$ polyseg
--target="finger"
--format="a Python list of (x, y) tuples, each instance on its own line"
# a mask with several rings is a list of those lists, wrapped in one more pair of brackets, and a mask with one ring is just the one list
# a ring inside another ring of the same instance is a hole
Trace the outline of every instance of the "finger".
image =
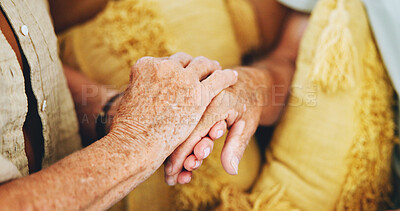
[(204, 137), (206, 137), (209, 133), (211, 128), (218, 122), (228, 118), (229, 114), (228, 109), (231, 109), (226, 106), (221, 106), (221, 100), (226, 96), (219, 95), (212, 101), (206, 111), (201, 118), (201, 119), (193, 131), (187, 139), (169, 156), (168, 160), (171, 164), (166, 165), (166, 175), (174, 175), (178, 173), (182, 170), (184, 160), (193, 152), (194, 148), (199, 141)]
[(207, 105), (212, 99), (224, 89), (236, 83), (238, 74), (237, 71), (236, 71), (228, 69), (224, 70), (220, 70), (216, 71), (213, 73), (207, 78), (201, 82), (204, 86), (205, 90), (201, 90), (203, 91), (202, 96), (203, 99), (207, 99), (206, 100)]
[(192, 153), (195, 146), (201, 139), (201, 136), (191, 136), (183, 143), (172, 153), (168, 159), (168, 163), (169, 162), (166, 166), (165, 170), (165, 174), (170, 176), (178, 174), (182, 170), (184, 163), (184, 162), (188, 156)]
[(208, 157), (212, 151), (213, 149), (214, 143), (210, 138), (206, 137), (199, 142), (199, 144), (198, 142), (194, 148), (194, 154), (197, 160), (202, 160)]
[(209, 116), (214, 116), (213, 113), (212, 108), (216, 108), (218, 107), (212, 107), (204, 114), (199, 123), (196, 127), (192, 133), (185, 142), (184, 142), (169, 156), (167, 164), (165, 170), (166, 175), (174, 175), (179, 173), (183, 167), (183, 164), (185, 160), (193, 151), (197, 143), (204, 137), (208, 134), (211, 128), (215, 123), (215, 121), (220, 121), (226, 118), (229, 114), (223, 115), (217, 115), (222, 119), (217, 119), (214, 121), (209, 121), (214, 119)]
[(164, 169), (164, 174), (167, 175), (172, 175), (172, 170), (173, 168), (172, 164), (173, 165), (170, 158), (169, 156), (165, 162)]
[(178, 183), (184, 185), (182, 184), (186, 184), (190, 182), (192, 177), (192, 172), (184, 171), (182, 171), (179, 175), (177, 181)]
[(173, 186), (177, 184), (178, 176), (179, 176), (177, 173), (176, 175), (168, 176), (170, 175), (165, 175), (165, 181), (169, 186)]
[(142, 57), (137, 60), (135, 64), (131, 67), (130, 77), (130, 81), (132, 81), (141, 71), (141, 67), (146, 66), (149, 64), (154, 64), (154, 62), (155, 58), (153, 57), (145, 56), (147, 57)]
[(243, 136), (243, 132), (245, 128), (245, 121), (243, 120), (239, 120), (238, 122), (234, 123), (234, 124), (229, 131), (228, 135), (221, 153), (221, 162), (225, 170), (228, 174), (234, 175), (238, 174), (238, 166), (241, 158), (242, 158), (244, 151), (247, 146), (248, 142), (247, 137)]
[(192, 171), (200, 167), (202, 163), (202, 160), (197, 159), (195, 155), (194, 156), (193, 154), (188, 157), (187, 158), (184, 162), (184, 168), (188, 171)]
[(201, 56), (193, 59), (186, 68), (187, 70), (195, 72), (199, 79), (201, 81), (206, 78), (212, 73), (217, 70), (221, 70), (221, 67), (217, 61), (214, 61), (202, 56)]
[(218, 122), (210, 129), (209, 136), (212, 140), (216, 141), (214, 140), (221, 138), (225, 133), (227, 128), (227, 124), (225, 120), (223, 120)]
[(179, 52), (169, 57), (172, 60), (179, 62), (184, 68), (188, 66), (187, 65), (191, 62), (193, 58), (188, 54), (181, 52)]

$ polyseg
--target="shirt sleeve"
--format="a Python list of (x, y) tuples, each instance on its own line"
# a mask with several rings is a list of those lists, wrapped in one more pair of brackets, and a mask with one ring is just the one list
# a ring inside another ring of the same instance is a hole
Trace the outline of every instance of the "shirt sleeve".
[(18, 178), (22, 176), (21, 174), (15, 165), (1, 155), (0, 156), (0, 184), (14, 179)]
[(294, 10), (305, 13), (311, 13), (311, 12), (318, 0), (278, 0), (280, 3)]

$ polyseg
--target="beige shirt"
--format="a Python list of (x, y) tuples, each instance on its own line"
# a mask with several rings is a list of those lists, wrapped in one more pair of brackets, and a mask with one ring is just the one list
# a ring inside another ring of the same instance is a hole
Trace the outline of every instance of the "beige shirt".
[[(62, 66), (58, 57), (57, 40), (48, 10), (47, 0), (1, 0), (0, 4), (17, 36), (20, 45), (30, 67), (32, 88), (38, 103), (38, 111), (43, 126), (44, 150), (44, 157), (42, 163), (43, 169), (67, 155), (81, 148), (81, 142), (78, 131), (79, 130), (73, 102), (64, 76)], [(29, 173), (28, 164), (24, 143), (23, 126), (28, 109), (28, 105), (24, 82), (24, 76), (15, 54), (4, 35), (0, 31), (0, 157), (0, 183)]]

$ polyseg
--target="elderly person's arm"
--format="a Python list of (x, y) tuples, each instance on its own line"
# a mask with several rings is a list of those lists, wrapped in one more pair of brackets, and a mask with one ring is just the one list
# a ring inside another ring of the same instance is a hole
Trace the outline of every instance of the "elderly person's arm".
[(124, 94), (109, 134), (86, 148), (70, 155), (51, 166), (37, 173), (18, 179), (9, 182), (0, 186), (0, 203), (3, 210), (51, 210), (106, 209), (123, 197), (152, 174), (163, 162), (168, 155), (188, 137), (197, 124), (204, 111), (215, 95), (236, 82), (237, 78), (237, 73), (231, 70), (218, 70), (216, 62), (204, 59), (199, 63), (186, 54), (179, 53), (168, 58), (153, 58), (149, 57), (140, 59), (132, 70), (130, 85)]

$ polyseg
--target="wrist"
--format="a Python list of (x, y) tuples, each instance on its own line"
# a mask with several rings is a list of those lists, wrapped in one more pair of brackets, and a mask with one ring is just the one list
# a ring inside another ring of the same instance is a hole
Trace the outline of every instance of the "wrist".
[(232, 88), (238, 87), (239, 92), (245, 91), (251, 93), (246, 93), (246, 101), (250, 104), (246, 106), (253, 106), (260, 107), (268, 105), (268, 96), (273, 88), (272, 78), (270, 72), (266, 69), (261, 68), (257, 67), (244, 67), (241, 66), (234, 69), (238, 71), (239, 75), (237, 84), (233, 85)]
[(156, 171), (162, 164), (165, 159), (155, 156), (157, 153), (153, 151), (148, 150), (147, 148), (140, 144), (140, 142), (135, 139), (131, 139), (124, 134), (117, 133), (114, 131), (112, 131), (104, 137), (102, 139), (95, 143), (95, 146), (99, 144), (101, 149), (106, 150), (110, 156), (105, 156), (105, 158), (109, 157), (115, 165), (115, 167), (120, 169), (122, 172), (126, 172), (129, 177), (136, 177), (135, 182), (141, 183), (144, 179), (148, 177)]
[[(124, 128), (112, 128), (110, 132), (103, 138), (109, 141), (127, 151), (127, 153), (131, 153), (135, 154), (136, 159), (139, 159), (142, 164), (146, 167), (153, 168), (157, 168), (162, 165), (163, 161), (165, 160), (167, 156), (160, 143), (158, 146), (154, 140), (145, 139), (142, 134), (132, 132), (132, 129)], [(135, 132), (141, 129), (134, 129)], [(135, 163), (139, 160), (134, 160)]]
[(117, 118), (112, 126), (110, 131), (108, 135), (120, 143), (136, 149), (139, 149), (144, 152), (153, 153), (158, 150), (159, 152), (161, 149), (160, 144), (155, 144), (159, 141), (154, 141), (155, 138), (149, 135), (152, 134), (147, 127), (139, 122), (132, 119), (125, 119), (121, 120), (118, 116)]
[(96, 119), (95, 126), (95, 130), (97, 138), (98, 139), (100, 139), (109, 133), (113, 118), (119, 106), (120, 98), (121, 100), (122, 93), (117, 93), (107, 99), (106, 103), (104, 103)]

